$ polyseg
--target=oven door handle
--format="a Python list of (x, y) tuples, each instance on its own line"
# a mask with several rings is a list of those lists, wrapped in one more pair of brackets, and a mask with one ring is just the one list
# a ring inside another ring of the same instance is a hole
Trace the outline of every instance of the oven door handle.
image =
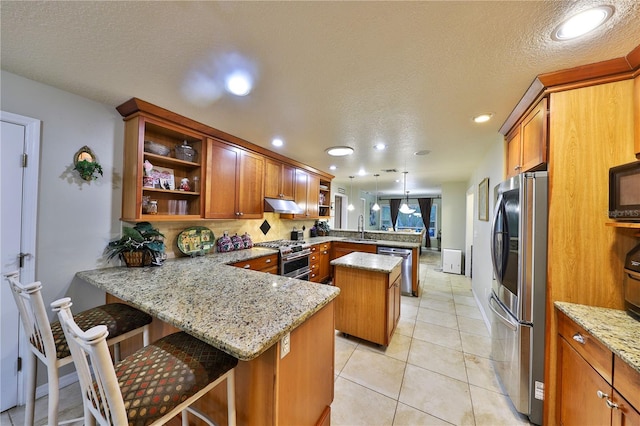
[(284, 262), (288, 262), (310, 256), (310, 252), (305, 252), (305, 253), (291, 257), (283, 257), (282, 261)]

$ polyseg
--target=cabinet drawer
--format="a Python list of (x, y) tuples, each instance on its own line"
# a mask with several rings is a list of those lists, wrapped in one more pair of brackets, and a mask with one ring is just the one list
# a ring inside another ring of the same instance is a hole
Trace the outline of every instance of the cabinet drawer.
[(320, 259), (320, 254), (317, 252), (310, 254), (309, 261), (311, 263), (318, 263)]
[(568, 343), (610, 384), (612, 383), (613, 357), (613, 353), (583, 328), (570, 319), (562, 312), (558, 310), (558, 331), (561, 336), (565, 338)]
[(233, 263), (232, 266), (248, 269), (254, 270), (261, 271), (269, 269), (270, 270), (275, 267), (277, 272), (278, 257), (277, 253), (245, 261)]
[(640, 409), (640, 373), (623, 361), (618, 356), (614, 356), (614, 381), (613, 386), (627, 401), (637, 409)]

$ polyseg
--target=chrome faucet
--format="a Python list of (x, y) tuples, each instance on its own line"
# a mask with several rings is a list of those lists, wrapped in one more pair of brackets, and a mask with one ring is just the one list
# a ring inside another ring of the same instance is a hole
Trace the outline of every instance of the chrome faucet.
[(364, 239), (365, 228), (364, 223), (364, 217), (362, 214), (358, 216), (358, 228), (357, 230), (360, 234), (360, 238), (363, 239)]

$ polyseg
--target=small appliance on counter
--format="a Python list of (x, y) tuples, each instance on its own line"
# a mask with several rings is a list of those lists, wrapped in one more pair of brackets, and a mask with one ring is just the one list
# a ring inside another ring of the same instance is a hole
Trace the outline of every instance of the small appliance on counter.
[(636, 319), (640, 320), (640, 244), (639, 244), (627, 254), (624, 269), (625, 273), (624, 282), (625, 306), (627, 311)]
[(303, 234), (303, 230), (298, 230), (294, 227), (292, 233), (291, 231), (291, 235), (290, 239), (294, 241), (303, 240), (304, 238)]

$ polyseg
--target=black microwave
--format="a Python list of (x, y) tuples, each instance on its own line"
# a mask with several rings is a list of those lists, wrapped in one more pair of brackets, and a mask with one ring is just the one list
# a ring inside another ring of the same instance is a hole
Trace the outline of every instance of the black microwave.
[(640, 161), (634, 162), (610, 168), (609, 175), (609, 217), (618, 220), (640, 222)]

